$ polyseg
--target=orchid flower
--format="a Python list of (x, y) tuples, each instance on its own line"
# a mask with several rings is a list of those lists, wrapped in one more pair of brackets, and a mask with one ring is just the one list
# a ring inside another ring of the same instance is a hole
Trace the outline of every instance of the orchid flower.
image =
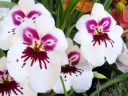
[(7, 58), (6, 57), (2, 57), (1, 59), (0, 57), (0, 96), (36, 96), (36, 94), (29, 88), (28, 83), (26, 80), (23, 84), (20, 84), (16, 81), (14, 80), (16, 79), (12, 78), (8, 72), (6, 64), (7, 64)]
[(15, 35), (19, 38), (18, 39), (14, 38), (14, 34), (12, 38), (12, 40), (10, 37), (10, 41), (17, 41), (19, 42), (14, 42), (13, 46), (9, 49), (7, 57), (8, 59), (8, 65), (7, 65), (9, 72), (14, 79), (20, 82), (23, 82), (27, 77), (28, 79), (29, 85), (30, 85), (32, 89), (36, 92), (46, 92), (52, 89), (52, 88), (57, 81), (60, 75), (60, 71), (61, 67), (60, 67), (62, 60), (66, 62), (67, 62), (67, 59), (65, 51), (68, 45), (63, 32), (59, 29), (55, 27), (53, 18), (52, 17), (48, 17), (44, 15), (42, 15), (35, 20), (35, 24), (34, 22), (29, 22), (29, 21), (22, 24), (21, 27), (16, 30), (17, 35), (16, 33)]
[[(78, 46), (77, 45), (73, 45), (73, 41), (72, 40), (68, 38), (67, 41), (68, 39), (68, 44), (69, 46), (67, 50), (66, 51), (68, 58), (69, 63), (65, 65), (62, 65), (61, 68), (61, 75), (64, 81), (64, 84), (66, 88), (66, 91), (68, 91), (72, 88), (71, 87), (73, 88), (75, 92), (79, 93), (84, 92), (90, 88), (92, 83), (93, 75), (92, 69), (91, 67), (86, 61), (83, 57), (81, 52)], [(64, 93), (63, 87), (62, 86), (60, 78), (54, 87), (53, 90), (57, 93)]]
[(99, 4), (100, 3), (95, 3), (92, 10), (91, 15), (89, 14), (87, 14), (81, 17), (76, 24), (76, 28), (79, 30), (75, 36), (74, 39), (77, 43), (81, 45), (81, 50), (83, 54), (84, 58), (86, 58), (88, 62), (94, 66), (95, 67), (103, 65), (105, 61), (108, 61), (109, 64), (113, 64), (116, 60), (119, 55), (121, 54), (122, 46), (122, 42), (121, 35), (123, 32), (123, 31), (122, 27), (118, 26), (115, 21), (109, 13), (104, 9), (103, 5)]
[(124, 42), (123, 45), (122, 52), (118, 57), (116, 63), (117, 64), (117, 68), (121, 71), (125, 73), (126, 72), (128, 72), (128, 50)]
[(10, 10), (8, 14), (0, 23), (0, 41), (4, 43), (2, 44), (0, 44), (0, 48), (2, 48), (4, 50), (8, 50), (10, 46), (9, 47), (7, 40), (8, 42), (8, 37), (11, 35), (15, 34), (15, 30), (19, 25), (20, 27), (20, 24), (24, 22), (28, 19), (31, 19), (34, 23), (35, 21), (35, 19), (41, 15), (45, 15), (49, 17), (51, 17), (51, 15), (49, 11), (41, 4), (39, 3), (35, 4), (34, 0), (19, 0), (18, 5), (16, 5)]

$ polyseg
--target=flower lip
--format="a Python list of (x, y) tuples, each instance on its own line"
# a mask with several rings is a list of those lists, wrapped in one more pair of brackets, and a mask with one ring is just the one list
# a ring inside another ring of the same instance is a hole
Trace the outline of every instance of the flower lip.
[(0, 74), (0, 80), (1, 78), (0, 87), (0, 93), (2, 93), (2, 96), (4, 96), (5, 93), (9, 95), (7, 96), (11, 96), (12, 92), (16, 95), (18, 95), (19, 92), (22, 96), (23, 95), (22, 90), (24, 88), (20, 87), (20, 85), (19, 84), (15, 82), (13, 78), (11, 77), (10, 76), (7, 70), (3, 70), (5, 71), (0, 71), (0, 73), (4, 73), (2, 74)]

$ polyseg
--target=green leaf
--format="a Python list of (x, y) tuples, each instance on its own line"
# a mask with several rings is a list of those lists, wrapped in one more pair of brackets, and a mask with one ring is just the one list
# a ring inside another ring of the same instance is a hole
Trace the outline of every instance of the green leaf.
[(77, 4), (79, 0), (70, 0), (69, 4), (68, 5), (63, 14), (59, 24), (59, 29), (60, 27), (63, 31), (65, 29), (65, 25), (66, 26), (69, 19), (71, 15), (75, 8), (75, 7)]
[(102, 79), (107, 79), (107, 77), (102, 74), (97, 72), (98, 71), (94, 71), (93, 73), (95, 78)]
[(81, 93), (84, 95), (82, 96), (89, 96), (85, 93)]
[(4, 56), (6, 56), (3, 50), (1, 48), (0, 50), (0, 58)]
[(10, 2), (0, 1), (0, 8), (4, 7), (9, 8), (10, 8), (16, 5), (16, 3)]
[(127, 79), (128, 77), (128, 72), (123, 74), (122, 74), (110, 80), (105, 83), (95, 91), (89, 96), (96, 96), (96, 94), (97, 94), (104, 89), (111, 85), (116, 83)]

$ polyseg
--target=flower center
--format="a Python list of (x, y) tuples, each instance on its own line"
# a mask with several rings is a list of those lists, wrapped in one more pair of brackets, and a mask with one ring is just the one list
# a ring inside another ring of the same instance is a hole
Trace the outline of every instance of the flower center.
[(42, 44), (42, 43), (35, 41), (35, 43), (33, 47), (34, 50), (38, 52), (43, 51)]
[(86, 26), (88, 33), (90, 33), (93, 37), (93, 41), (92, 39), (93, 45), (94, 47), (98, 42), (99, 45), (103, 42), (105, 45), (106, 48), (107, 46), (108, 41), (111, 45), (113, 47), (114, 42), (109, 36), (107, 33), (107, 31), (108, 33), (111, 25), (111, 18), (110, 17), (106, 17), (102, 19), (100, 20), (102, 21), (97, 22), (94, 20), (90, 20), (86, 22)]
[(66, 80), (67, 75), (66, 77), (67, 73), (68, 74), (72, 75), (73, 74), (76, 76), (80, 75), (85, 71), (83, 70), (75, 67), (75, 66), (67, 64), (67, 65), (62, 66), (61, 69), (61, 73), (65, 74), (64, 79), (65, 77), (65, 82)]
[(0, 81), (0, 92), (2, 95), (3, 96), (7, 95), (8, 93), (8, 96), (11, 96), (12, 92), (16, 95), (19, 95), (19, 92), (22, 96), (23, 94), (21, 90), (24, 88), (20, 87), (20, 85), (16, 82), (15, 82), (13, 78), (9, 76), (8, 71), (6, 70), (2, 71), (0, 71), (0, 73), (3, 73), (1, 74), (0, 74), (1, 78), (0, 79), (1, 83)]

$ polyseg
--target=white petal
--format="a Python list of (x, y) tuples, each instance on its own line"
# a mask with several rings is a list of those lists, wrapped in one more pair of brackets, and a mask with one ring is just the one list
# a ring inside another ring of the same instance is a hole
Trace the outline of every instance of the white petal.
[(17, 43), (19, 44), (16, 44), (10, 48), (7, 55), (7, 59), (8, 63), (7, 64), (7, 68), (9, 72), (9, 73), (15, 80), (19, 82), (23, 82), (27, 77), (28, 75), (25, 70), (26, 70), (27, 66), (27, 65), (22, 68), (23, 64), (23, 59), (21, 59), (22, 53), (26, 47), (25, 45), (24, 47), (22, 43)]
[(105, 55), (105, 48), (106, 50), (104, 43), (101, 43), (99, 47), (99, 45), (97, 42), (94, 47), (91, 39), (89, 40), (83, 40), (83, 41), (81, 45), (81, 50), (85, 59), (89, 62), (88, 63), (92, 64), (93, 67), (95, 67), (103, 65), (105, 61), (105, 57), (104, 59)]
[(28, 84), (28, 80), (26, 80), (23, 84), (23, 94), (24, 92), (23, 96), (37, 96), (37, 93), (36, 93), (30, 88)]
[(93, 37), (89, 34), (87, 34), (87, 31), (83, 30), (80, 31), (78, 31), (75, 35), (74, 39), (73, 39), (76, 43), (81, 44), (83, 40), (90, 39)]
[(19, 0), (18, 5), (22, 11), (26, 13), (26, 15), (28, 11), (32, 9), (31, 8), (35, 5), (35, 1), (33, 0)]
[(1, 20), (6, 16), (9, 11), (9, 8), (0, 8), (0, 20)]
[(30, 9), (32, 10), (37, 10), (43, 13), (42, 14), (42, 15), (51, 16), (49, 17), (53, 16), (51, 14), (42, 4), (39, 3), (35, 4), (36, 5), (32, 8)]
[[(63, 75), (65, 74), (61, 74), (61, 75), (63, 79), (66, 90), (67, 93), (71, 88), (71, 79), (69, 74)], [(64, 94), (64, 91), (61, 80), (60, 81), (60, 77), (57, 82), (53, 88), (53, 89), (55, 93)], [(65, 77), (66, 75), (66, 79)]]
[(8, 50), (9, 48), (9, 44), (8, 40), (9, 36), (13, 34), (14, 33), (8, 33), (12, 27), (7, 23), (5, 21), (1, 21), (0, 24), (0, 42), (3, 42), (0, 44), (0, 48), (2, 48), (4, 50)]
[(58, 55), (58, 57), (61, 61), (61, 65), (64, 65), (69, 63), (68, 60), (67, 54), (64, 52), (58, 51), (54, 51), (54, 53), (57, 57)]
[(68, 43), (68, 47), (66, 51), (66, 53), (69, 53), (71, 50), (73, 46), (73, 42), (70, 38), (66, 38)]
[(49, 61), (51, 63), (47, 63), (47, 69), (43, 68), (41, 69), (39, 68), (39, 64), (38, 62), (34, 63), (33, 67), (30, 67), (28, 71), (29, 75), (29, 84), (32, 89), (36, 92), (43, 92), (43, 93), (48, 91), (51, 90), (56, 83), (59, 78), (60, 74), (61, 67), (60, 66), (60, 60), (52, 53), (48, 53)]
[(120, 55), (119, 56), (116, 63), (117, 63), (117, 65), (118, 69), (125, 73), (126, 72), (128, 72), (128, 54), (123, 53)]
[(0, 70), (3, 70), (7, 68), (7, 58), (6, 57), (2, 57), (1, 59), (0, 57)]
[(80, 93), (87, 91), (91, 86), (93, 77), (93, 72), (91, 71), (85, 71), (82, 73), (82, 75), (77, 76), (73, 75), (72, 78), (72, 86), (75, 92)]
[(86, 26), (85, 25), (88, 20), (92, 20), (93, 18), (90, 14), (86, 14), (86, 15), (81, 16), (79, 20), (78, 20), (76, 24), (76, 28), (79, 30), (83, 30), (81, 31), (86, 30)]
[(50, 17), (43, 15), (41, 15), (41, 16), (37, 18), (35, 22), (37, 29), (40, 34), (44, 34), (48, 32), (54, 28), (55, 26), (55, 22), (53, 18), (54, 17)]
[[(122, 33), (122, 31), (123, 31), (121, 27), (116, 26), (114, 30), (110, 31), (108, 34), (110, 38), (114, 41), (113, 48), (109, 42), (107, 44), (108, 47), (106, 51), (106, 55), (105, 55), (107, 60), (109, 64), (113, 64), (116, 60), (119, 55), (121, 54), (123, 44), (122, 46), (122, 42), (121, 35), (120, 33)], [(119, 31), (119, 35), (118, 33)]]

